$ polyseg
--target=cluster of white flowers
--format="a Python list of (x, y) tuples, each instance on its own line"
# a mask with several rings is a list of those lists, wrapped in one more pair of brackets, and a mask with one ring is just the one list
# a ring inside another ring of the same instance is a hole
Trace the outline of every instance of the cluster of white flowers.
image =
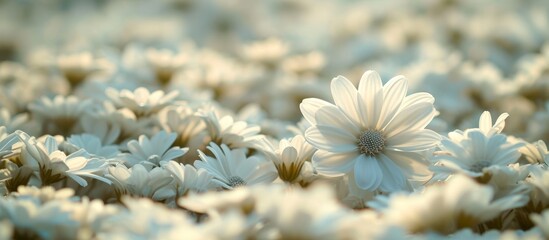
[(549, 4), (546, 0), (458, 1), (346, 1), (282, 0), (248, 1), (194, 0), (123, 1), (54, 0), (50, 1), (0, 1), (0, 240), (7, 239), (447, 239), (549, 239), (549, 69)]

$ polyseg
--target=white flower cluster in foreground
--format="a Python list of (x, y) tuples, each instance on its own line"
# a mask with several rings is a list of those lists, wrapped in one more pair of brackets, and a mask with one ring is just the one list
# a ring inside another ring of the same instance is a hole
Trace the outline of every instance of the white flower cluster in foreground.
[(118, 1), (0, 1), (0, 239), (470, 239), (549, 239), (549, 59), (549, 4), (546, 0), (460, 1), (324, 1), (298, 0), (232, 1), (200, 0)]

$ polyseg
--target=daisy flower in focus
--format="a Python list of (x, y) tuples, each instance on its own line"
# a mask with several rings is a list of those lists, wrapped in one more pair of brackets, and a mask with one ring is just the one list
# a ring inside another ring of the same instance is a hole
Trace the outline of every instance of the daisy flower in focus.
[(439, 142), (440, 136), (434, 132), (425, 128), (433, 118), (436, 112), (433, 105), (434, 99), (429, 93), (417, 93), (407, 96), (407, 81), (402, 75), (393, 78), (383, 85), (379, 75), (374, 71), (368, 71), (363, 74), (357, 89), (346, 77), (339, 76), (333, 79), (331, 85), (332, 94), (335, 104), (313, 98), (306, 99), (301, 103), (300, 108), (306, 120), (312, 125), (305, 133), (305, 137), (310, 144), (319, 149), (314, 155), (312, 161), (316, 169), (320, 174), (334, 177), (349, 174), (354, 175), (356, 185), (361, 189), (372, 191), (377, 189), (388, 192), (406, 189), (408, 184), (408, 178), (427, 179), (429, 175), (426, 162), (419, 153), (432, 148)]
[(220, 145), (220, 146), (212, 142), (208, 148), (208, 149), (213, 155), (213, 157), (208, 156), (199, 150), (200, 160), (194, 161), (194, 166), (198, 169), (205, 169), (214, 176), (212, 182), (218, 186), (227, 189), (232, 189), (236, 187), (247, 185), (251, 185), (263, 183), (272, 183), (277, 177), (277, 173), (274, 165), (270, 162), (254, 156), (247, 158), (245, 154), (245, 149), (241, 148), (232, 150), (225, 144)]

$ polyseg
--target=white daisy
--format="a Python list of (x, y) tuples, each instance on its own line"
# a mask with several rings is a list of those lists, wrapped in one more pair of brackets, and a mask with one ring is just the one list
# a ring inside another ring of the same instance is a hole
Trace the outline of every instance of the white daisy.
[(198, 169), (204, 168), (211, 174), (214, 176), (212, 182), (218, 186), (227, 189), (232, 189), (236, 187), (247, 185), (251, 185), (263, 183), (272, 183), (277, 177), (276, 170), (272, 162), (267, 161), (254, 156), (247, 158), (245, 154), (246, 149), (237, 149), (231, 150), (227, 145), (223, 144), (220, 146), (212, 142), (208, 148), (214, 157), (208, 156), (199, 150), (200, 160), (194, 161), (194, 166)]
[(531, 186), (532, 190), (530, 197), (530, 203), (529, 203), (531, 210), (538, 211), (545, 208), (549, 207), (549, 170), (546, 169), (538, 165), (536, 165), (530, 168), (530, 176), (526, 179), (527, 183)]
[(204, 169), (197, 169), (193, 166), (188, 164), (186, 165), (172, 161), (170, 161), (162, 166), (170, 173), (176, 182), (176, 187), (177, 197), (180, 197), (189, 193), (190, 192), (202, 192), (206, 191), (210, 189), (210, 184), (212, 180), (213, 176), (208, 172)]
[(297, 180), (300, 175), (305, 162), (310, 160), (315, 150), (311, 145), (307, 143), (302, 135), (296, 135), (295, 137), (289, 140), (283, 138), (276, 149), (272, 146), (264, 152), (267, 158), (273, 162), (281, 179), (286, 182), (293, 182)]
[(435, 159), (436, 162), (432, 169), (439, 174), (450, 174), (460, 172), (476, 178), (485, 177), (489, 178), (491, 174), (491, 167), (496, 166), (506, 166), (516, 162), (521, 155), (518, 150), (525, 145), (521, 142), (513, 143), (507, 140), (507, 136), (500, 133), (504, 125), (504, 119), (508, 116), (504, 114), (501, 115), (496, 123), (492, 126), (490, 117), (486, 112), (481, 117), (480, 124), (480, 128), (468, 129), (464, 131), (457, 130), (448, 134), (448, 139), (441, 140), (441, 151), (437, 152)]
[(171, 209), (147, 199), (137, 199), (126, 197), (121, 199), (126, 208), (119, 212), (106, 217), (97, 222), (96, 231), (96, 239), (136, 239), (140, 240), (153, 239), (178, 239), (182, 237), (186, 239), (205, 239), (197, 230), (190, 217), (182, 211), (177, 209)]
[(288, 189), (273, 185), (252, 189), (257, 198), (256, 207), (256, 212), (266, 223), (265, 228), (272, 232), (274, 239), (352, 239), (351, 237), (358, 221), (352, 222), (359, 219), (349, 209), (344, 207), (337, 199), (333, 190), (326, 185), (319, 184), (311, 187), (304, 190), (297, 188)]
[(202, 118), (196, 115), (194, 110), (187, 106), (170, 106), (163, 110), (157, 115), (158, 121), (162, 129), (168, 132), (178, 134), (174, 143), (175, 146), (188, 147), (189, 151), (184, 156), (177, 159), (180, 162), (192, 164), (198, 157), (197, 149), (205, 149), (208, 138), (205, 130), (206, 126)]
[(335, 104), (318, 99), (305, 99), (300, 106), (302, 114), (312, 126), (306, 131), (305, 136), (308, 142), (319, 149), (313, 156), (313, 164), (319, 173), (328, 176), (341, 176), (354, 171), (356, 183), (361, 189), (370, 190), (394, 191), (406, 188), (408, 179), (412, 177), (421, 177), (425, 179), (429, 177), (425, 161), (419, 153), (435, 147), (441, 137), (433, 131), (424, 128), (431, 121), (435, 114), (433, 97), (427, 93), (417, 93), (407, 96), (407, 80), (401, 76), (393, 77), (384, 87), (379, 76), (375, 71), (366, 71), (361, 79), (357, 90), (347, 78), (339, 76), (332, 80), (331, 89)]
[(109, 167), (106, 177), (112, 180), (116, 194), (119, 199), (124, 195), (129, 195), (137, 197), (145, 197), (150, 198), (156, 201), (163, 201), (175, 196), (175, 191), (171, 185), (173, 177), (172, 179), (170, 172), (169, 172), (162, 168), (154, 168), (151, 170), (147, 170), (142, 164), (137, 164), (130, 168), (123, 165), (118, 165)]
[(72, 218), (70, 210), (67, 207), (68, 201), (50, 201), (43, 203), (38, 199), (33, 197), (26, 198), (2, 197), (0, 200), (0, 221), (6, 219), (14, 225), (13, 239), (70, 239), (76, 237), (70, 233), (74, 233), (78, 226), (78, 222)]
[[(388, 202), (388, 208), (382, 211), (385, 219), (391, 224), (405, 227), (409, 232), (414, 233), (427, 232), (432, 231), (444, 234), (449, 234), (463, 228), (474, 228), (479, 224), (492, 219), (496, 217), (504, 211), (519, 207), (524, 203), (523, 198), (520, 193), (513, 194), (497, 199), (494, 196), (494, 190), (489, 186), (479, 184), (469, 178), (462, 175), (455, 175), (449, 181), (439, 185), (433, 185), (428, 187), (421, 193), (415, 193), (410, 195), (398, 194), (392, 195)], [(432, 208), (437, 205), (436, 209)]]
[(546, 164), (544, 165), (549, 166), (549, 151), (548, 151), (546, 143), (542, 140), (538, 140), (537, 142), (533, 143), (526, 143), (525, 146), (519, 149), (520, 153), (525, 157), (528, 162), (533, 163)]
[(162, 90), (158, 90), (151, 93), (149, 90), (143, 87), (141, 87), (131, 91), (124, 89), (119, 91), (113, 88), (108, 88), (105, 93), (113, 103), (119, 107), (127, 108), (134, 112), (138, 116), (144, 116), (152, 114), (157, 112), (171, 103), (179, 94), (177, 91), (173, 91), (166, 94)]
[(235, 121), (233, 117), (229, 115), (226, 115), (220, 118), (214, 109), (211, 109), (199, 112), (198, 115), (201, 116), (206, 125), (206, 129), (211, 140), (210, 141), (220, 144), (225, 144), (232, 148), (242, 148), (240, 147), (252, 148), (261, 141), (264, 137), (263, 135), (259, 134), (261, 130), (259, 126), (251, 125), (244, 121)]
[(129, 167), (139, 163), (143, 164), (148, 167), (151, 168), (155, 166), (160, 166), (162, 162), (166, 162), (184, 155), (188, 150), (189, 148), (171, 147), (176, 138), (176, 133), (168, 133), (164, 131), (158, 131), (150, 140), (146, 135), (141, 135), (138, 141), (134, 140), (129, 141), (127, 145), (129, 152), (121, 156)]
[(271, 38), (266, 40), (252, 43), (246, 46), (242, 50), (243, 56), (248, 60), (254, 62), (260, 63), (269, 68), (273, 68), (277, 66), (283, 57), (287, 54), (289, 50), (289, 46), (280, 39)]
[(96, 158), (90, 158), (89, 154), (83, 149), (81, 149), (68, 155), (59, 150), (57, 141), (52, 136), (46, 136), (44, 144), (36, 139), (25, 134), (20, 134), (25, 146), (21, 153), (26, 156), (26, 162), (34, 161), (38, 168), (33, 170), (38, 171), (42, 185), (49, 185), (68, 177), (74, 180), (81, 186), (85, 187), (89, 183), (82, 177), (90, 177), (110, 184), (109, 180), (101, 176), (103, 171), (108, 163), (104, 159)]
[(31, 103), (28, 107), (32, 113), (43, 121), (43, 131), (50, 134), (56, 134), (69, 135), (84, 113), (92, 104), (91, 100), (87, 99), (85, 101), (74, 96), (65, 97), (61, 95), (57, 95), (52, 99), (43, 96), (37, 103)]

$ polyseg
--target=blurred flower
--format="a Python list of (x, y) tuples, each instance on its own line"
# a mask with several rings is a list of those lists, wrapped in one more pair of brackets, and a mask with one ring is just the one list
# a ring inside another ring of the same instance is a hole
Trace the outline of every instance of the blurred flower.
[(362, 189), (373, 191), (379, 188), (383, 191), (391, 192), (407, 188), (407, 177), (425, 173), (426, 163), (418, 153), (435, 147), (441, 137), (433, 131), (424, 128), (434, 117), (435, 111), (433, 104), (434, 100), (430, 94), (424, 93), (417, 93), (406, 97), (407, 81), (401, 76), (395, 77), (383, 86), (379, 75), (373, 71), (366, 71), (361, 79), (357, 90), (350, 81), (340, 76), (332, 80), (332, 95), (336, 105), (317, 99), (305, 99), (300, 107), (305, 118), (313, 126), (306, 130), (305, 139), (319, 150), (313, 155), (313, 163), (317, 171), (321, 174), (329, 176), (340, 176), (353, 171), (357, 185)]
[(191, 165), (185, 165), (174, 161), (170, 161), (163, 165), (163, 166), (172, 176), (176, 182), (176, 193), (177, 197), (180, 197), (186, 195), (190, 192), (196, 192), (194, 193), (204, 192), (210, 189), (213, 176), (208, 172), (204, 169), (197, 169)]
[(256, 62), (263, 65), (268, 68), (273, 68), (277, 66), (281, 60), (287, 53), (289, 49), (288, 45), (279, 39), (272, 38), (262, 41), (252, 43), (244, 47), (242, 51), (243, 54), (246, 59), (252, 62)]
[(290, 140), (282, 139), (276, 149), (272, 146), (269, 145), (270, 149), (265, 149), (265, 152), (267, 159), (273, 162), (278, 172), (280, 179), (286, 182), (292, 183), (296, 181), (300, 175), (305, 161), (310, 161), (315, 150), (309, 143), (307, 143), (302, 135), (297, 135)]
[(141, 87), (134, 90), (133, 92), (126, 89), (118, 91), (112, 88), (106, 89), (106, 94), (113, 103), (117, 106), (123, 108), (127, 108), (134, 112), (138, 116), (146, 116), (157, 112), (168, 105), (177, 97), (179, 93), (175, 91), (165, 94), (162, 90), (158, 90), (151, 93), (148, 89)]
[(525, 146), (521, 147), (518, 151), (531, 163), (545, 164), (545, 165), (549, 166), (549, 152), (545, 143), (543, 140), (540, 140), (534, 143), (526, 143)]
[(206, 125), (206, 129), (211, 140), (210, 141), (220, 144), (224, 144), (232, 148), (252, 148), (257, 145), (264, 136), (259, 134), (260, 132), (260, 126), (250, 125), (243, 121), (235, 121), (232, 116), (226, 115), (220, 118), (214, 110), (209, 111), (199, 112), (199, 116), (202, 118)]
[(448, 134), (449, 139), (443, 139), (441, 143), (441, 151), (437, 152), (435, 159), (436, 163), (432, 168), (436, 173), (445, 174), (462, 173), (475, 178), (482, 182), (489, 180), (495, 166), (506, 166), (517, 161), (520, 156), (519, 150), (524, 144), (520, 142), (514, 143), (508, 141), (506, 135), (498, 133), (502, 131), (506, 114), (502, 114), (496, 123), (492, 126), (489, 113), (485, 112), (481, 118), (480, 123), (480, 128), (476, 129), (468, 129), (464, 131), (457, 130)]
[(93, 103), (88, 99), (81, 100), (74, 96), (65, 97), (60, 95), (57, 95), (52, 99), (45, 97), (41, 98), (37, 103), (30, 103), (29, 108), (34, 115), (41, 118), (43, 125), (43, 131), (50, 134), (58, 134), (67, 135), (73, 131), (73, 129), (79, 121), (87, 108)]
[(547, 224), (549, 221), (549, 210), (544, 210), (541, 214), (537, 215), (532, 215), (530, 216), (532, 220), (536, 225), (537, 227), (542, 233), (545, 238), (549, 238), (549, 229), (547, 228)]
[(245, 149), (237, 149), (231, 150), (226, 144), (218, 145), (212, 142), (207, 149), (212, 153), (214, 157), (208, 156), (200, 150), (199, 154), (201, 160), (194, 161), (194, 166), (198, 169), (205, 169), (214, 176), (211, 182), (225, 189), (232, 189), (237, 187), (258, 184), (264, 184), (273, 182), (278, 177), (273, 163), (254, 156), (247, 158), (245, 154)]
[[(498, 199), (494, 199), (494, 191), (491, 187), (477, 184), (472, 180), (462, 175), (455, 175), (447, 183), (440, 185), (434, 185), (426, 188), (424, 192), (413, 194), (407, 196), (403, 194), (395, 194), (389, 200), (388, 207), (382, 211), (385, 217), (390, 223), (404, 226), (409, 232), (413, 233), (434, 231), (443, 234), (450, 234), (464, 228), (474, 228), (479, 224), (492, 219), (502, 212), (511, 209), (521, 206), (523, 197), (519, 194), (512, 194)], [(436, 211), (432, 210), (433, 203), (438, 206)]]
[(334, 192), (328, 187), (324, 185), (317, 185), (306, 190), (296, 189), (286, 189), (275, 186), (266, 187), (258, 189), (254, 189), (255, 193), (258, 197), (256, 208), (257, 214), (266, 221), (266, 231), (272, 231), (273, 238), (278, 239), (341, 239), (350, 238), (353, 234), (359, 219), (355, 216), (351, 216), (351, 212), (345, 208), (336, 200)]
[(59, 181), (66, 177), (71, 178), (81, 186), (87, 186), (87, 182), (83, 177), (93, 178), (110, 184), (110, 181), (101, 175), (108, 163), (103, 159), (95, 158), (91, 158), (85, 150), (81, 149), (68, 155), (59, 150), (57, 141), (52, 136), (47, 136), (44, 143), (37, 141), (36, 139), (25, 134), (20, 135), (26, 147), (23, 150), (23, 154), (26, 154), (37, 163), (39, 169), (33, 169), (39, 173), (42, 185), (49, 185)]
[(123, 195), (128, 195), (136, 197), (146, 197), (156, 201), (162, 201), (174, 197), (176, 193), (171, 183), (173, 179), (169, 172), (162, 168), (154, 168), (151, 170), (147, 170), (142, 164), (137, 164), (129, 168), (128, 168), (123, 165), (112, 166), (108, 168), (108, 173), (105, 177), (112, 180), (115, 191), (119, 200)]
[(76, 135), (72, 135), (63, 143), (63, 147), (71, 153), (80, 150), (78, 149), (83, 149), (93, 157), (100, 157), (108, 159), (112, 158), (116, 156), (120, 153), (116, 145), (109, 145), (103, 146), (100, 139), (96, 135), (88, 134), (84, 134)]
[(139, 141), (133, 140), (129, 141), (127, 145), (129, 152), (121, 156), (125, 161), (128, 166), (132, 166), (136, 164), (142, 164), (150, 169), (151, 167), (159, 166), (163, 163), (177, 158), (185, 154), (189, 148), (171, 147), (176, 138), (176, 133), (167, 133), (164, 131), (158, 131), (151, 139), (144, 135), (139, 136)]

